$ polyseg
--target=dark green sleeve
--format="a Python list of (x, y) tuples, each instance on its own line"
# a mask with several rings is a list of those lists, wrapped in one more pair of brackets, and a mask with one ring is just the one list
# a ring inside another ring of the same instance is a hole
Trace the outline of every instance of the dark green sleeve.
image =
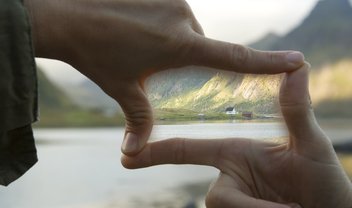
[(0, 185), (7, 185), (21, 176), (31, 167), (36, 163), (37, 159), (32, 130), (31, 123), (37, 120), (37, 86), (35, 62), (32, 48), (30, 28), (26, 12), (22, 0), (0, 0)]

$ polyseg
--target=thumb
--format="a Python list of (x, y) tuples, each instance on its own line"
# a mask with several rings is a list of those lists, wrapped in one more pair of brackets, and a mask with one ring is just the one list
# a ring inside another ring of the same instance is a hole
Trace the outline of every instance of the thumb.
[(280, 102), (281, 110), (288, 128), (290, 135), (290, 144), (294, 146), (294, 148), (301, 149), (306, 149), (311, 147), (311, 145), (320, 145), (324, 143), (329, 144), (328, 139), (323, 132), (319, 126), (316, 120), (311, 103), (309, 92), (309, 71), (310, 65), (306, 62), (301, 68), (295, 71), (287, 73), (282, 83), (280, 91)]
[(153, 116), (152, 109), (144, 91), (139, 83), (136, 82), (127, 86), (121, 96), (117, 97), (117, 101), (120, 105), (125, 115), (126, 124), (125, 135), (123, 143), (121, 149), (124, 154), (129, 155), (134, 155), (138, 153), (146, 144), (152, 130), (153, 122)]

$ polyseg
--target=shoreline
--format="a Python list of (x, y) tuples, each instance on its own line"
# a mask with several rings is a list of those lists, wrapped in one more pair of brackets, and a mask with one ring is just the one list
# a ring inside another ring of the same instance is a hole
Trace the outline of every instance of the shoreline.
[[(213, 118), (199, 119), (183, 119), (179, 118), (167, 119), (155, 119), (154, 122), (155, 125), (176, 125), (183, 124), (206, 123), (222, 123), (245, 122), (273, 122), (282, 123), (285, 121), (281, 118), (275, 118), (271, 117), (263, 118), (264, 117), (250, 119), (240, 118), (223, 118), (211, 117)], [(89, 122), (86, 121), (81, 123), (77, 122), (69, 123), (66, 122), (62, 123), (61, 122), (55, 123), (47, 122), (43, 119), (36, 123), (34, 123), (33, 127), (38, 129), (53, 128), (100, 128), (123, 127), (125, 125), (124, 121), (117, 121), (110, 118), (109, 121), (103, 123)], [(317, 120), (323, 129), (325, 128), (330, 129), (328, 128), (341, 129), (352, 128), (352, 118), (319, 118), (318, 116)], [(121, 120), (122, 115), (119, 119)]]

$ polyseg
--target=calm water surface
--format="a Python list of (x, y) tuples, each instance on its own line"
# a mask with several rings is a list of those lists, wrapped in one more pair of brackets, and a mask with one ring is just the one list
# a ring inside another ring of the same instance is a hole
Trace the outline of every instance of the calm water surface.
[[(124, 169), (120, 163), (120, 146), (124, 132), (122, 128), (110, 128), (104, 129), (41, 129), (35, 130), (38, 145), (39, 163), (23, 177), (7, 188), (0, 187), (0, 208), (73, 208), (108, 207), (112, 203), (118, 201), (128, 201), (140, 197), (153, 198), (156, 193), (166, 192), (173, 188), (184, 184), (213, 179), (217, 176), (217, 170), (209, 167), (191, 166), (176, 166), (170, 165), (132, 171)], [(159, 125), (154, 128), (152, 139), (159, 140), (171, 137), (210, 138), (245, 137), (257, 139), (286, 136), (286, 132), (281, 124), (269, 122), (264, 123), (248, 122), (233, 122), (231, 123), (208, 123), (180, 125)]]

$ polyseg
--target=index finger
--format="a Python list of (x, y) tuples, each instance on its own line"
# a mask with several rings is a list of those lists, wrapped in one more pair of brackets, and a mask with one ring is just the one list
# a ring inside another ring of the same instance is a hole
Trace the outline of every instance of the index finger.
[(190, 57), (193, 65), (197, 65), (232, 71), (241, 73), (262, 74), (276, 74), (284, 72), (294, 71), (303, 65), (305, 57), (301, 52), (293, 51), (258, 51), (245, 46), (211, 39), (198, 35), (196, 35)]

